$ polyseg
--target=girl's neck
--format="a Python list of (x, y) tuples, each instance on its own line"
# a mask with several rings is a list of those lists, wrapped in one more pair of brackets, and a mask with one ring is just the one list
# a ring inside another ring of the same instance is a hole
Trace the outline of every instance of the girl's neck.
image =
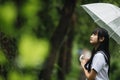
[(95, 46), (94, 44), (95, 50), (97, 50), (100, 44), (96, 44)]

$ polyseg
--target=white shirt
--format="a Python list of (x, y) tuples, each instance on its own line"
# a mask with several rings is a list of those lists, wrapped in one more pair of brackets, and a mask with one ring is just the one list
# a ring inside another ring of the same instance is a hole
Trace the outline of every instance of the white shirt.
[(97, 73), (95, 80), (109, 80), (108, 75), (108, 67), (109, 69), (108, 65), (105, 60), (104, 53), (103, 55), (102, 51), (98, 51), (93, 58), (93, 59), (92, 63), (91, 68), (95, 70)]

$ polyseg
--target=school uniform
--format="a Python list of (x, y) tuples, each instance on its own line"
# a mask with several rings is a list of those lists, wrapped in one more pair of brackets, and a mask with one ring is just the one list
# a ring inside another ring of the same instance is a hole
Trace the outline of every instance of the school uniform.
[(94, 56), (92, 62), (91, 69), (94, 69), (97, 73), (95, 80), (109, 80), (108, 73), (109, 66), (108, 65), (106, 62), (105, 58), (106, 56), (103, 51), (98, 51)]

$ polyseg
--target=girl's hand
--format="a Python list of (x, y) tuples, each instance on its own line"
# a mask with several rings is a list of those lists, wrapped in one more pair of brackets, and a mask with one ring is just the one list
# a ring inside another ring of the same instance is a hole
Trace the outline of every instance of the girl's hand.
[(81, 59), (81, 65), (83, 69), (85, 64), (86, 64), (89, 59)]

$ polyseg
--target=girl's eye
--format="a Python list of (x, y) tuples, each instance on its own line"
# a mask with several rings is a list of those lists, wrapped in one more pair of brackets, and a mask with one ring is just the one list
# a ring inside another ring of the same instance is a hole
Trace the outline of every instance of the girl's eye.
[(98, 34), (93, 34), (96, 35)]
[(97, 35), (97, 33), (92, 33), (95, 35)]
[(95, 33), (91, 34), (94, 35), (94, 36), (98, 34), (93, 34)]
[(98, 31), (93, 31), (92, 34), (97, 35), (98, 35)]

